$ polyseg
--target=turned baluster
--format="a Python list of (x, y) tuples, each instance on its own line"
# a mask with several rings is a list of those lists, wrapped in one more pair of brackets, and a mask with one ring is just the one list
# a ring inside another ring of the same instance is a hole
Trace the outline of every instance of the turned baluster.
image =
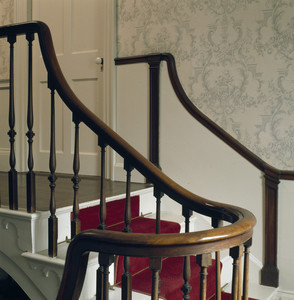
[(48, 178), (50, 182), (50, 187), (51, 191), (50, 198), (50, 216), (48, 220), (48, 227), (49, 233), (48, 231), (49, 244), (48, 253), (51, 258), (57, 256), (57, 248), (58, 226), (58, 220), (55, 214), (56, 212), (56, 207), (55, 192), (56, 182), (57, 178), (55, 173), (56, 167), (56, 157), (55, 134), (55, 90), (53, 80), (48, 76), (48, 87), (51, 91), (51, 118), (50, 141), (50, 155), (49, 164), (50, 174)]
[[(126, 179), (126, 198), (125, 209), (124, 218), (125, 226), (123, 230), (123, 232), (124, 232), (128, 233), (132, 231), (130, 226), (131, 218), (131, 204), (130, 191), (131, 177), (131, 173), (133, 169), (133, 167), (129, 165), (129, 164), (125, 159), (124, 168), (127, 172)], [(131, 300), (132, 298), (132, 276), (129, 271), (130, 267), (130, 257), (126, 256), (125, 255), (123, 264), (124, 266), (124, 273), (122, 276), (122, 299), (125, 300)]]
[[(190, 256), (185, 256), (187, 257), (184, 257), (183, 271), (183, 275), (184, 283), (181, 289), (183, 293), (184, 294), (183, 299), (190, 299), (190, 295), (189, 295), (192, 288), (190, 284), (189, 283), (191, 276)], [(183, 206), (182, 209), (182, 215), (184, 216), (185, 220), (185, 231), (187, 234), (190, 230), (190, 217), (192, 216), (193, 212), (193, 211)]]
[(131, 200), (130, 193), (131, 177), (131, 173), (133, 169), (133, 168), (125, 159), (124, 168), (127, 172), (126, 177), (126, 198), (125, 207), (124, 218), (125, 226), (123, 230), (123, 232), (130, 232), (132, 231), (130, 227), (131, 217)]
[(151, 271), (152, 271), (152, 282), (151, 299), (154, 300), (158, 300), (159, 298), (160, 276), (159, 278), (159, 275), (161, 270), (162, 264), (162, 258), (160, 257), (150, 257), (150, 263), (149, 263)]
[(250, 248), (252, 244), (252, 237), (251, 239), (247, 241), (244, 245), (244, 260), (243, 285), (243, 300), (248, 300), (249, 281), (249, 260)]
[(9, 125), (10, 129), (8, 132), (10, 144), (10, 157), (9, 186), (9, 208), (13, 210), (18, 210), (18, 200), (17, 179), (17, 172), (15, 168), (16, 162), (14, 145), (15, 143), (15, 137), (16, 133), (14, 129), (15, 125), (15, 117), (14, 94), (14, 44), (16, 41), (16, 35), (9, 35), (7, 40), (10, 45), (10, 66), (9, 85), (10, 83), (9, 90)]
[(233, 269), (232, 288), (232, 300), (237, 300), (241, 299), (241, 294), (240, 289), (241, 291), (241, 286), (240, 271), (241, 265), (240, 263), (243, 252), (243, 245), (241, 245), (230, 249), (230, 255), (233, 259)]
[(34, 35), (35, 34), (31, 33), (26, 34), (26, 38), (28, 42), (28, 95), (27, 118), (27, 124), (28, 130), (26, 134), (28, 141), (28, 170), (26, 178), (27, 182), (27, 212), (31, 213), (36, 211), (36, 203), (35, 178), (35, 174), (33, 170), (34, 165), (33, 152), (33, 148), (32, 146), (33, 142), (33, 138), (35, 134), (32, 129), (33, 129), (34, 118), (33, 111), (33, 107), (32, 84), (32, 43), (34, 39)]
[(202, 300), (206, 300), (207, 286), (207, 274), (208, 276), (207, 268), (210, 266), (212, 261), (210, 252), (205, 254), (199, 255), (198, 255), (196, 259), (197, 263), (200, 267), (201, 268), (200, 275), (200, 290), (199, 299)]
[[(220, 251), (216, 251), (215, 254), (215, 259), (216, 277), (216, 288), (215, 299), (217, 300), (221, 300), (221, 270), (220, 255)], [(215, 228), (219, 228), (223, 226), (223, 221), (218, 219), (212, 218), (212, 227)]]
[(104, 187), (105, 175), (105, 150), (107, 145), (101, 137), (99, 135), (98, 144), (101, 148), (101, 177), (100, 196), (99, 215), (100, 225), (99, 223), (98, 229), (103, 230), (107, 229), (107, 227), (105, 223), (106, 217), (106, 200)]
[(80, 221), (78, 216), (79, 214), (79, 207), (78, 194), (80, 178), (79, 175), (80, 166), (79, 149), (79, 125), (80, 121), (74, 115), (73, 117), (73, 121), (75, 124), (75, 141), (74, 152), (73, 169), (74, 175), (72, 178), (74, 194), (73, 207), (73, 219), (71, 223), (71, 236), (72, 238), (80, 232), (81, 228), (81, 226)]
[(154, 196), (156, 199), (156, 234), (160, 234), (160, 229), (161, 211), (160, 207), (161, 205), (161, 198), (163, 197), (163, 193), (156, 187), (154, 187)]
[(114, 261), (114, 255), (109, 254), (99, 253), (99, 267), (97, 271), (97, 277), (96, 296), (96, 300), (108, 300), (109, 298), (109, 267)]

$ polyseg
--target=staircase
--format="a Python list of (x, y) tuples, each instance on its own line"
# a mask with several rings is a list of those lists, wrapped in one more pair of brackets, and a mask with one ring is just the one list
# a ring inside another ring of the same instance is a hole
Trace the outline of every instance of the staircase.
[[(153, 104), (154, 114), (151, 119), (150, 159), (146, 159), (88, 109), (83, 104), (72, 91), (61, 72), (55, 53), (50, 32), (47, 26), (40, 21), (0, 27), (0, 37), (7, 38), (10, 52), (9, 105), (9, 131), (10, 153), (8, 177), (8, 206), (0, 208), (0, 234), (1, 238), (0, 267), (10, 273), (31, 299), (92, 299), (96, 293), (96, 299), (109, 299), (112, 292), (108, 287), (111, 282), (120, 289), (122, 299), (131, 299), (132, 295), (142, 297), (142, 293), (150, 295), (152, 299), (166, 298), (171, 300), (180, 298), (219, 299), (226, 297), (221, 291), (221, 270), (220, 251), (227, 248), (233, 261), (231, 289), (232, 299), (248, 299), (249, 267), (249, 254), (254, 226), (256, 221), (252, 213), (239, 207), (219, 203), (203, 198), (188, 191), (165, 175), (160, 169), (158, 150), (158, 115), (156, 109), (156, 100)], [(50, 91), (51, 110), (50, 115), (49, 192), (48, 211), (38, 211), (36, 191), (36, 173), (33, 168), (34, 162), (32, 147), (34, 135), (33, 127), (32, 64), (32, 44), (37, 33), (43, 58), (48, 74), (48, 87)], [(28, 133), (28, 171), (26, 175), (26, 211), (20, 209), (18, 198), (18, 185), (19, 175), (15, 168), (15, 146), (14, 59), (14, 45), (19, 35), (25, 35), (28, 45), (28, 106), (27, 117)], [(55, 96), (56, 91), (71, 112), (75, 130), (73, 169), (73, 200), (70, 206), (58, 207), (56, 199), (56, 178)], [(80, 178), (79, 127), (82, 122), (98, 137), (98, 144), (101, 150), (101, 171), (98, 201), (85, 203), (79, 202)], [(105, 188), (106, 148), (110, 148), (118, 153), (124, 160), (124, 169), (126, 173), (125, 192), (122, 197), (107, 198)], [(183, 224), (162, 220), (161, 201), (163, 197), (168, 197), (177, 203), (183, 218)], [(151, 187), (144, 191), (146, 196), (131, 191), (131, 176), (134, 169), (143, 175)], [(147, 57), (136, 58), (132, 61), (142, 62), (147, 60), (155, 74), (162, 59), (171, 58), (165, 55), (152, 55)], [(199, 214), (211, 221), (211, 227), (200, 230), (194, 226)], [(152, 76), (150, 92), (154, 101), (158, 95), (158, 83)], [(155, 218), (140, 217), (140, 213), (147, 213), (142, 208), (155, 207), (148, 211), (154, 214)], [(244, 255), (244, 275), (242, 276), (241, 260)], [(116, 64), (126, 63), (130, 60), (116, 60)], [(94, 219), (88, 217), (93, 213)], [(169, 285), (164, 283), (170, 279)]]

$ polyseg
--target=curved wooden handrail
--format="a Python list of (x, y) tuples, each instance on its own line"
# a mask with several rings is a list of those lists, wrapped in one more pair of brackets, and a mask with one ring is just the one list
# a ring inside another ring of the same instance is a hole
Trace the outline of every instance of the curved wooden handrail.
[(240, 218), (230, 211), (228, 206), (214, 202), (193, 194), (176, 183), (163, 173), (130, 145), (114, 131), (102, 121), (79, 100), (68, 84), (61, 70), (56, 56), (50, 31), (48, 27), (45, 23), (38, 21), (33, 22), (10, 25), (2, 27), (3, 31), (0, 31), (0, 37), (7, 36), (10, 34), (25, 34), (28, 32), (34, 32), (38, 34), (40, 46), (43, 58), (50, 80), (64, 102), (67, 106), (79, 120), (85, 123), (89, 128), (103, 139), (105, 143), (112, 147), (116, 152), (126, 159), (141, 173), (152, 182), (163, 192), (181, 204), (198, 212), (207, 215), (213, 215), (217, 218), (225, 220), (229, 222), (234, 222)]
[(86, 270), (89, 252), (96, 252), (108, 254), (124, 255), (140, 257), (173, 257), (189, 255), (195, 255), (222, 250), (237, 246), (247, 241), (251, 238), (253, 231), (252, 225), (255, 224), (255, 218), (251, 213), (243, 209), (237, 208), (235, 212), (244, 216), (237, 222), (244, 230), (242, 235), (234, 234), (227, 235), (227, 229), (231, 228), (233, 233), (235, 231), (233, 228), (236, 224), (221, 228), (190, 233), (174, 234), (151, 234), (123, 233), (111, 231), (91, 230), (84, 231), (75, 236), (68, 248), (64, 273), (57, 299), (63, 300), (68, 299), (77, 299), (81, 291)]
[[(210, 252), (239, 245), (250, 239), (256, 222), (254, 215), (249, 211), (231, 205), (218, 203), (198, 196), (183, 188), (167, 176), (158, 168), (138, 152), (87, 108), (77, 97), (71, 89), (64, 77), (57, 60), (49, 28), (42, 22), (29, 22), (2, 27), (0, 31), (0, 37), (31, 33), (37, 33), (43, 58), (48, 74), (48, 79), (52, 88), (56, 89), (63, 101), (72, 112), (76, 120), (83, 122), (107, 144), (111, 147), (149, 180), (156, 188), (187, 208), (216, 219), (228, 221), (230, 225), (220, 228), (197, 232), (181, 234), (147, 234), (121, 233), (97, 230), (92, 230), (78, 234), (70, 245), (67, 256), (67, 260), (61, 290), (67, 290), (66, 286), (72, 283), (71, 278), (77, 278), (77, 290), (81, 288), (85, 271), (88, 251), (100, 251), (109, 254), (115, 253), (123, 255), (144, 256), (179, 256)], [(174, 84), (178, 85), (176, 79), (176, 71), (171, 68), (174, 73)], [(167, 54), (163, 56), (167, 60), (172, 60), (171, 56)], [(185, 98), (183, 89), (180, 96)], [(61, 299), (72, 299), (63, 296)], [(74, 265), (69, 261), (75, 261)]]
[(294, 171), (282, 170), (274, 167), (267, 163), (247, 148), (204, 114), (194, 105), (187, 95), (183, 88), (178, 76), (174, 56), (169, 53), (157, 53), (155, 54), (151, 54), (136, 56), (117, 58), (115, 60), (116, 65), (132, 64), (139, 63), (149, 63), (153, 61), (166, 61), (169, 76), (173, 89), (179, 100), (189, 113), (208, 129), (228, 145), (256, 167), (263, 172), (269, 172), (276, 175), (281, 179), (294, 180)]

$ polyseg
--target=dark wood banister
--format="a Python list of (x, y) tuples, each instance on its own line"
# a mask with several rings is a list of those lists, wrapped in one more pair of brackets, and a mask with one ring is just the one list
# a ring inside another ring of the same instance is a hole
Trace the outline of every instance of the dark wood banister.
[(94, 132), (98, 135), (119, 154), (127, 159), (131, 165), (136, 167), (145, 177), (149, 178), (152, 182), (156, 182), (156, 186), (164, 193), (177, 200), (176, 201), (185, 206), (194, 209), (197, 205), (197, 211), (206, 215), (214, 214), (218, 218), (233, 222), (239, 218), (226, 209), (226, 205), (211, 201), (196, 195), (181, 187), (160, 171), (155, 165), (151, 163), (142, 155), (131, 146), (114, 131), (102, 121), (81, 102), (73, 92), (65, 79), (58, 63), (49, 29), (45, 23), (38, 21), (34, 22), (11, 25), (4, 26), (2, 32), (0, 32), (0, 38), (9, 34), (25, 34), (28, 32), (34, 32), (38, 33), (40, 45), (46, 68), (54, 86), (61, 98), (67, 106), (74, 114), (79, 116), (79, 120), (83, 122)]
[[(157, 189), (166, 194), (186, 208), (217, 219), (228, 221), (233, 224), (220, 228), (197, 232), (181, 234), (148, 234), (120, 233), (98, 230), (92, 230), (78, 234), (70, 245), (68, 252), (64, 275), (60, 291), (67, 291), (74, 281), (79, 292), (83, 281), (86, 267), (85, 260), (89, 251), (101, 251), (109, 254), (114, 253), (123, 255), (146, 256), (152, 257), (165, 256), (178, 256), (210, 252), (237, 246), (246, 242), (251, 238), (256, 219), (252, 213), (244, 209), (230, 205), (218, 203), (198, 196), (183, 188), (168, 177), (157, 167), (138, 152), (87, 108), (72, 91), (63, 75), (57, 60), (49, 28), (43, 22), (31, 22), (5, 26), (0, 29), (0, 37), (32, 33), (38, 33), (41, 50), (50, 81), (51, 88), (56, 89), (63, 101), (76, 117), (98, 135), (104, 143), (110, 146), (119, 154), (127, 160), (130, 165), (134, 167), (146, 177), (150, 182), (154, 183)], [(73, 299), (70, 297), (62, 297), (59, 299)], [(72, 259), (77, 263), (71, 264)]]
[(162, 53), (158, 54), (152, 54), (118, 58), (115, 59), (116, 65), (121, 65), (141, 63), (149, 63), (153, 61), (166, 61), (170, 80), (174, 91), (182, 104), (192, 116), (198, 120), (202, 124), (242, 156), (256, 167), (263, 172), (266, 170), (278, 175), (280, 179), (294, 180), (294, 171), (282, 170), (276, 168), (267, 163), (243, 145), (204, 114), (194, 105), (185, 92), (179, 79), (177, 72), (175, 60), (173, 55), (169, 53)]
[[(172, 54), (168, 53), (156, 53), (129, 57), (115, 58), (116, 65), (121, 65), (141, 63), (148, 63), (150, 66), (153, 61), (166, 61), (169, 76), (173, 89), (179, 100), (189, 113), (203, 125), (224, 142), (257, 168), (264, 173), (265, 181), (265, 221), (264, 230), (265, 234), (264, 257), (264, 266), (261, 272), (261, 284), (278, 287), (279, 283), (279, 272), (277, 266), (277, 219), (278, 197), (278, 185), (280, 179), (289, 180), (294, 180), (294, 171), (282, 170), (274, 167), (264, 161), (234, 138), (204, 114), (194, 105), (185, 92), (180, 82), (177, 72), (175, 60)], [(153, 144), (159, 143), (158, 136), (152, 136), (151, 130), (149, 139), (153, 141)], [(150, 159), (159, 155), (152, 154)], [(151, 123), (150, 128), (154, 127)], [(158, 123), (159, 119), (154, 122)], [(150, 94), (150, 102), (152, 97)], [(159, 104), (157, 108), (159, 111)]]

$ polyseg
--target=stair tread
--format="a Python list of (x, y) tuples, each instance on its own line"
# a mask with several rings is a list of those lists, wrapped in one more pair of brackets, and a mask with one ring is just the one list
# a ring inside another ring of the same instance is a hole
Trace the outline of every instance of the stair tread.
[[(55, 195), (57, 208), (72, 206), (73, 198), (73, 187), (71, 179), (74, 175), (66, 174), (57, 174), (58, 179), (56, 183)], [(79, 203), (95, 200), (100, 198), (100, 183), (101, 181), (99, 176), (92, 176), (80, 175), (81, 179), (79, 187)], [(38, 211), (49, 211), (50, 195), (50, 190), (48, 178), (48, 173), (42, 172), (38, 172), (36, 175), (36, 196), (37, 200), (36, 203)], [(104, 190), (106, 198), (107, 197), (124, 194), (126, 190), (125, 182), (121, 182), (108, 180), (105, 180)], [(19, 209), (26, 209), (26, 173), (18, 173), (18, 205)], [(6, 172), (0, 172), (0, 178), (1, 182), (0, 189), (1, 197), (0, 207), (7, 206), (8, 208), (8, 176)], [(138, 191), (150, 187), (150, 184), (140, 183), (131, 183), (130, 191)]]

